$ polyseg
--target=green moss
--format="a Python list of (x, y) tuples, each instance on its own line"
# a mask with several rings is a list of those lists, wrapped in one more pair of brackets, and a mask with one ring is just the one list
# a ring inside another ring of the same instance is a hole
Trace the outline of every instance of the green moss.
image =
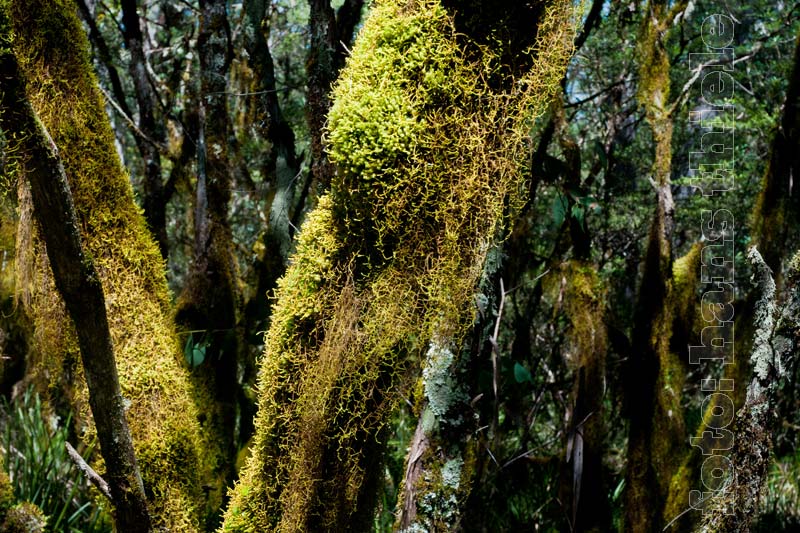
[[(252, 453), (232, 494), (222, 530), (243, 532), (365, 529), (372, 521), (372, 483), (381, 469), (382, 432), (400, 398), (416, 383), (424, 395), (434, 399), (428, 412), (443, 417), (453, 401), (460, 399), (446, 374), (458, 360), (450, 347), (459, 346), (474, 317), (474, 300), (486, 257), (508, 213), (520, 205), (525, 187), (520, 168), (527, 155), (524, 142), (532, 116), (545, 110), (538, 100), (556, 91), (569, 53), (570, 40), (564, 32), (543, 33), (552, 39), (541, 68), (520, 78), (510, 91), (496, 91), (484, 83), (483, 75), (498, 59), (489, 47), (469, 59), (462, 53), (451, 15), (435, 0), (384, 0), (374, 5), (334, 90), (327, 135), (331, 159), (338, 167), (329, 196), (324, 196), (305, 224), (286, 274), (279, 283), (259, 379), (259, 407)], [(469, 484), (459, 482), (442, 501), (455, 513), (456, 493)], [(562, 23), (571, 11), (571, 5), (564, 1), (558, 14)]]
[[(2, 523), (10, 508), (14, 505), (15, 499), (13, 487), (11, 484), (8, 474), (0, 467), (0, 523)], [(0, 460), (0, 466), (2, 466), (2, 462)]]
[[(50, 2), (36, 1), (10, 4), (7, 8), (14, 31), (13, 45), (28, 86), (28, 97), (59, 150), (69, 182), (83, 239), (102, 281), (123, 396), (129, 401), (128, 420), (157, 526), (183, 531), (198, 530), (208, 509), (219, 505), (221, 494), (216, 469), (220, 460), (212, 427), (202, 427), (198, 416), (213, 412), (201, 389), (196, 388), (183, 364), (171, 321), (170, 299), (164, 276), (164, 263), (136, 205), (126, 172), (121, 166), (114, 147), (114, 139), (89, 60), (88, 44), (71, 2), (62, 0)], [(77, 340), (54, 284), (42, 243), (34, 238), (36, 256), (32, 302), (36, 334), (29, 373), (37, 382), (67, 395), (78, 410), (88, 439), (94, 432), (78, 355)], [(208, 502), (201, 484), (215, 487)], [(172, 468), (151, 461), (174, 460)], [(197, 481), (191, 487), (185, 480)]]
[(4, 521), (0, 525), (0, 529), (5, 533), (44, 533), (47, 522), (47, 518), (41, 510), (35, 505), (27, 502), (23, 502), (11, 508), (8, 512)]

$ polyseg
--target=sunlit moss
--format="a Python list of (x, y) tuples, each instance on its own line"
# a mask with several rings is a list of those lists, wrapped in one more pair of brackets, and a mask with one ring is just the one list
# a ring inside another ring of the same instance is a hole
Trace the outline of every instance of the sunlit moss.
[[(259, 380), (259, 409), (251, 455), (232, 496), (222, 530), (243, 532), (365, 529), (372, 520), (374, 484), (381, 470), (382, 433), (403, 391), (418, 383), (423, 393), (442, 400), (434, 403), (443, 415), (452, 399), (441, 377), (453, 361), (419, 365), (428, 347), (439, 341), (439, 355), (453, 354), (474, 319), (474, 297), (486, 256), (506, 216), (521, 204), (525, 187), (520, 169), (526, 155), (525, 140), (532, 117), (544, 110), (542, 103), (559, 87), (571, 41), (560, 34), (543, 32), (560, 46), (539, 43), (540, 64), (505, 90), (495, 90), (483, 82), (500, 61), (488, 46), (469, 58), (463, 52), (450, 13), (433, 0), (387, 0), (375, 3), (335, 88), (327, 135), (331, 160), (338, 165), (329, 196), (324, 196), (304, 226), (288, 271), (279, 284)], [(428, 499), (451, 503), (453, 513), (461, 500), (440, 494), (441, 471)], [(453, 482), (454, 463), (450, 463), (446, 482), (452, 496), (463, 486)], [(571, 6), (567, 3), (550, 23), (562, 23)], [(422, 380), (413, 379), (423, 366), (429, 370)]]
[[(56, 144), (68, 177), (86, 252), (91, 255), (102, 282), (123, 395), (129, 404), (127, 416), (155, 525), (175, 531), (199, 530), (207, 512), (220, 504), (221, 492), (216, 472), (220, 459), (214, 440), (214, 430), (199, 420), (209, 418), (211, 411), (199, 390), (194, 390), (187, 370), (182, 365), (180, 350), (172, 327), (170, 300), (164, 276), (164, 264), (133, 197), (129, 181), (114, 149), (114, 138), (88, 57), (88, 45), (71, 1), (2, 2), (13, 27), (13, 48), (28, 86), (28, 98)], [(41, 241), (33, 237), (33, 245), (38, 252), (34, 264), (32, 308), (36, 329), (28, 376), (54, 390), (54, 398), (66, 394), (76, 408), (88, 439), (94, 432), (75, 334), (54, 284)], [(204, 483), (213, 489), (207, 493), (203, 490)]]

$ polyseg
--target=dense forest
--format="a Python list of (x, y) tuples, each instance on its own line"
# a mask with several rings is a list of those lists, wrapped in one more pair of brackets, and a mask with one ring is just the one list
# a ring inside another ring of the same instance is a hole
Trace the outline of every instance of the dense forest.
[(800, 2), (757, 0), (530, 0), (0, 0), (0, 532), (496, 532), (773, 532), (800, 530), (800, 188), (800, 32)]

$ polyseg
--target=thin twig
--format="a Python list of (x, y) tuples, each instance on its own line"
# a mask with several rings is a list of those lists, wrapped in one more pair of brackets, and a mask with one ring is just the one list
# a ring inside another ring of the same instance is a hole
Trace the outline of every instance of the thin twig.
[(498, 340), (500, 324), (501, 323), (506, 294), (504, 288), (504, 283), (502, 278), (500, 278), (500, 300), (498, 308), (498, 312), (493, 334), (490, 340), (492, 347), (492, 351), (493, 383), (495, 419), (495, 423), (496, 423), (498, 411), (498, 376), (497, 359), (499, 352)]
[(134, 132), (134, 133), (153, 146), (158, 150), (160, 154), (169, 157), (169, 152), (162, 144), (157, 142), (145, 134), (125, 112), (115, 100), (101, 87), (99, 88), (104, 97), (121, 116)]
[(113, 503), (113, 499), (107, 482), (90, 466), (86, 462), (69, 442), (65, 442), (65, 447), (70, 457), (76, 465), (87, 477), (92, 484), (105, 496)]

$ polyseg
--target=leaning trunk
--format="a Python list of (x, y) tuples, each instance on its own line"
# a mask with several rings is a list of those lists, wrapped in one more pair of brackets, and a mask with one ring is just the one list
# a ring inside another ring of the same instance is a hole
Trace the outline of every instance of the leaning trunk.
[[(13, 33), (11, 44), (27, 87), (28, 100), (55, 142), (74, 199), (75, 214), (86, 255), (93, 260), (103, 290), (112, 343), (116, 350), (120, 387), (127, 404), (127, 416), (154, 526), (180, 531), (198, 531), (208, 510), (218, 506), (221, 492), (215, 470), (219, 458), (214, 429), (199, 416), (212, 410), (195, 392), (180, 355), (170, 318), (171, 310), (162, 257), (149, 234), (115, 150), (113, 136), (89, 61), (86, 40), (71, 1), (7, 1), (2, 4), (8, 11)], [(74, 328), (68, 326), (66, 306), (57, 291), (40, 236), (34, 235), (33, 265), (19, 274), (32, 282), (31, 309), (36, 328), (27, 375), (41, 386), (52, 388), (54, 397), (67, 394), (90, 441), (96, 433), (90, 414), (84, 374), (78, 363), (80, 340)], [(218, 488), (210, 493), (204, 492), (204, 485)]]

